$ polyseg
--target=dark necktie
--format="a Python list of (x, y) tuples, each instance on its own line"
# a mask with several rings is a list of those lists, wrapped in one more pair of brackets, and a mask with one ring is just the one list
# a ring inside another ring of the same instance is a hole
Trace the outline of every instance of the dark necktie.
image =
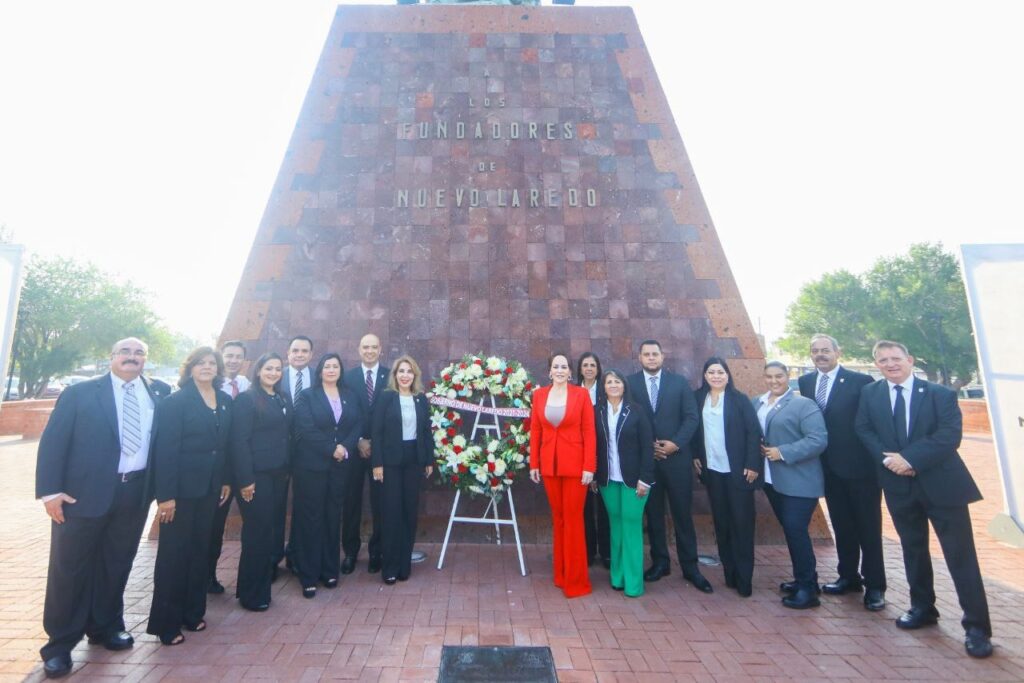
[(820, 409), (824, 411), (827, 401), (829, 376), (826, 374), (821, 374), (820, 376), (815, 399)]
[(294, 394), (292, 398), (293, 402), (297, 398), (298, 394), (303, 390), (303, 374), (301, 370), (297, 372)]
[(896, 396), (893, 408), (893, 425), (896, 433), (898, 445), (901, 449), (906, 446), (908, 438), (906, 416), (906, 403), (903, 394), (903, 387), (900, 385), (895, 385)]
[(368, 403), (371, 404), (373, 403), (374, 393), (374, 384), (371, 370), (366, 370), (366, 386), (368, 399)]

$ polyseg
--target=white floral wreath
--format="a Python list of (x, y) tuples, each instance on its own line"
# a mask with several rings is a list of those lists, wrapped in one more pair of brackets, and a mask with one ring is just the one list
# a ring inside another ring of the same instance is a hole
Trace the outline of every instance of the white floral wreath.
[[(460, 490), (475, 494), (499, 495), (513, 484), (517, 472), (525, 468), (529, 452), (529, 414), (533, 384), (526, 370), (520, 363), (495, 356), (468, 355), (441, 370), (439, 379), (432, 382), (428, 396), (432, 404), (431, 421), (440, 480)], [(459, 431), (464, 421), (458, 409), (480, 412), (507, 418), (521, 418), (521, 422), (506, 420), (501, 437), (487, 436), (482, 440), (470, 440)], [(505, 406), (496, 408), (489, 406), (489, 396), (504, 400)], [(479, 405), (481, 398), (488, 399), (487, 403)]]

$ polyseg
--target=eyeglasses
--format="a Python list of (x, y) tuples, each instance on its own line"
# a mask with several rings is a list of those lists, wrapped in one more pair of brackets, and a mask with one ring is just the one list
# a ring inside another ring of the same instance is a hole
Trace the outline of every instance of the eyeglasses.
[(129, 357), (144, 358), (147, 356), (147, 352), (144, 350), (136, 350), (125, 348), (120, 348), (114, 354), (123, 357)]

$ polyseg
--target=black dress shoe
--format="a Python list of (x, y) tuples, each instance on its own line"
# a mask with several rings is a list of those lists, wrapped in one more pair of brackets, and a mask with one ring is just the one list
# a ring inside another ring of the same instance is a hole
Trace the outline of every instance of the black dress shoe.
[(315, 597), (317, 590), (315, 586), (309, 587), (303, 587), (302, 592), (303, 597), (307, 599), (311, 599)]
[(865, 608), (870, 611), (880, 611), (884, 609), (886, 604), (885, 599), (885, 591), (878, 589), (869, 589), (865, 590), (864, 603)]
[(256, 612), (266, 612), (269, 608), (269, 604), (264, 604), (253, 606), (242, 604), (243, 608), (249, 611)]
[(44, 671), (47, 678), (58, 678), (66, 675), (72, 670), (72, 660), (69, 652), (66, 654), (58, 655), (44, 661)]
[(971, 627), (967, 629), (965, 639), (965, 648), (968, 655), (975, 658), (986, 658), (992, 655), (993, 649), (989, 636), (979, 629), (975, 627)]
[(807, 589), (798, 589), (796, 592), (782, 599), (782, 604), (788, 608), (801, 610), (820, 606), (820, 601), (817, 596), (817, 592)]
[[(797, 592), (798, 587), (795, 581), (788, 581), (780, 583), (779, 589), (781, 593), (790, 594)], [(820, 595), (822, 591), (821, 586), (816, 584), (816, 595)]]
[(208, 583), (207, 590), (207, 594), (223, 594), (225, 590), (224, 586), (218, 581), (216, 577), (212, 577)]
[(321, 580), (324, 586), (329, 589), (335, 589), (338, 585), (338, 578), (326, 578)]
[(370, 557), (368, 561), (368, 573), (378, 573), (381, 569), (381, 557)]
[(356, 563), (356, 558), (353, 556), (346, 556), (343, 560), (341, 566), (341, 572), (344, 576), (350, 574), (354, 571)]
[(616, 591), (622, 591), (625, 589), (624, 588), (619, 586), (611, 585), (611, 588)]
[(709, 581), (700, 572), (690, 574), (684, 574), (683, 579), (691, 583), (699, 590), (704, 593), (713, 593), (713, 587)]
[(397, 582), (398, 578), (396, 577), (383, 577), (383, 582), (388, 585), (393, 585)]
[(670, 568), (666, 566), (657, 564), (652, 566), (643, 574), (644, 581), (651, 582), (657, 581), (661, 578), (670, 574)]
[(928, 608), (913, 607), (896, 619), (896, 624), (899, 628), (907, 630), (915, 630), (927, 626), (937, 624), (939, 613), (934, 607)]
[(821, 587), (824, 593), (832, 595), (843, 595), (849, 592), (860, 592), (864, 586), (860, 580), (853, 580), (841, 577), (834, 582), (826, 584)]
[(103, 639), (99, 639), (95, 640), (90, 638), (89, 641), (91, 644), (100, 643), (108, 650), (113, 651), (119, 651), (132, 648), (134, 644), (134, 639), (129, 633), (122, 631)]

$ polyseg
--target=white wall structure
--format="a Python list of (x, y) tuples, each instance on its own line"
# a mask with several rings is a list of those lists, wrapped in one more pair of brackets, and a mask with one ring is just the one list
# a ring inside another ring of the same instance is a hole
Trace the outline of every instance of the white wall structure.
[(6, 387), (10, 357), (21, 291), (24, 250), (23, 245), (0, 244), (0, 305), (4, 308), (0, 309), (0, 372), (3, 376), (3, 382), (0, 388), (0, 396), (3, 396), (3, 391)]
[(963, 271), (991, 424), (1004, 492), (1005, 514), (997, 517), (990, 526), (990, 532), (1002, 541), (1024, 548), (1024, 355), (1019, 344), (1024, 336), (1024, 244), (992, 244), (988, 245), (961, 245)]

